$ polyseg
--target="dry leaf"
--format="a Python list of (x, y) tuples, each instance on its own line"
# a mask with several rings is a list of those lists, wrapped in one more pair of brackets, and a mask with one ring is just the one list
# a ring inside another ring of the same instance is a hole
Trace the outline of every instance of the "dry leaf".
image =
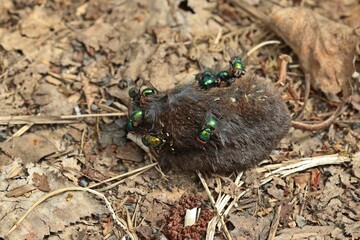
[(30, 184), (28, 184), (18, 187), (15, 188), (10, 190), (6, 193), (6, 197), (17, 197), (21, 196), (26, 193), (32, 191), (36, 189), (36, 187)]
[(347, 26), (332, 21), (308, 9), (296, 7), (294, 8), (287, 8), (278, 10), (273, 13), (271, 17), (271, 21), (274, 25), (272, 27), (277, 34), (290, 46), (299, 57), (301, 65), (305, 73), (310, 73), (312, 86), (316, 89), (318, 89), (325, 93), (330, 100), (337, 100), (340, 93), (345, 97), (349, 97), (352, 93), (351, 84), (351, 77), (355, 69), (353, 65), (354, 56), (356, 45), (359, 40), (352, 29)]
[(47, 83), (43, 83), (36, 89), (32, 96), (36, 104), (40, 105), (41, 107), (42, 112), (46, 114), (47, 115), (52, 115), (56, 116), (63, 115), (71, 115), (73, 111), (74, 104), (67, 98), (62, 94), (59, 92), (57, 87)]
[(278, 235), (275, 238), (275, 240), (279, 240), (300, 239), (309, 239), (323, 237), (322, 239), (329, 239), (325, 237), (327, 236), (337, 227), (333, 226), (305, 226), (302, 228), (296, 228), (292, 229), (288, 228), (289, 229), (283, 229), (278, 231)]
[[(255, 217), (244, 214), (243, 216), (239, 216), (235, 214), (231, 214), (228, 219), (227, 225), (233, 226), (231, 231), (230, 232), (234, 239), (267, 239), (268, 234), (270, 229), (271, 221), (271, 214), (262, 218), (255, 218)], [(244, 238), (239, 238), (239, 237), (243, 237)]]
[(33, 173), (33, 176), (32, 181), (33, 181), (35, 186), (39, 188), (39, 190), (46, 192), (49, 192), (51, 190), (50, 187), (48, 180), (48, 177), (44, 174), (41, 175), (37, 173)]
[(136, 145), (132, 143), (128, 143), (127, 145), (120, 147), (117, 149), (116, 158), (137, 162), (139, 162), (143, 161), (143, 153), (140, 148)]
[(47, 12), (48, 10), (47, 8), (39, 7), (35, 7), (30, 14), (28, 14), (26, 18), (23, 18), (20, 24), (20, 30), (22, 34), (22, 35), (26, 36), (30, 38), (38, 38), (58, 29), (62, 28), (62, 22), (60, 17), (53, 13)]
[(47, 139), (43, 137), (36, 134), (31, 133), (22, 136), (18, 138), (14, 138), (12, 141), (0, 143), (0, 149), (10, 155), (14, 158), (20, 158), (23, 164), (34, 162), (38, 162), (42, 158), (58, 151), (56, 147)]

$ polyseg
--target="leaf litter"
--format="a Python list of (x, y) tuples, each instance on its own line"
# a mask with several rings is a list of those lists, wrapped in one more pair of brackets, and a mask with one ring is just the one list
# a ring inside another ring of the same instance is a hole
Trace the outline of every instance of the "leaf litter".
[[(235, 176), (205, 176), (213, 196), (218, 199), (242, 195), (229, 210), (224, 219), (228, 230), (233, 239), (281, 239), (321, 237), (326, 238), (359, 238), (359, 180), (360, 176), (359, 139), (360, 124), (359, 107), (359, 46), (357, 1), (331, 1), (333, 5), (306, 3), (302, 8), (289, 1), (281, 8), (257, 1), (247, 1), (253, 4), (239, 6), (239, 1), (220, 2), (204, 1), (138, 1), (93, 0), (78, 3), (58, 0), (29, 2), (4, 0), (0, 9), (0, 98), (1, 116), (59, 116), (77, 114), (122, 112), (129, 101), (126, 89), (119, 89), (118, 82), (122, 79), (138, 86), (149, 81), (160, 91), (193, 81), (194, 75), (201, 70), (229, 60), (229, 48), (238, 53), (244, 53), (258, 43), (274, 39), (276, 35), (282, 44), (261, 47), (247, 59), (247, 69), (275, 81), (281, 72), (279, 56), (287, 53), (293, 60), (286, 69), (283, 96), (295, 117), (304, 109), (301, 121), (312, 124), (326, 119), (342, 101), (353, 103), (330, 126), (316, 133), (293, 129), (267, 161), (257, 169), (281, 167), (281, 161), (292, 163), (303, 157), (325, 156), (336, 153), (349, 154), (352, 161), (337, 165), (323, 165), (275, 179), (265, 184), (261, 183), (264, 171), (246, 171), (242, 177), (246, 183), (238, 184)], [(77, 123), (32, 126), (18, 137), (11, 138), (22, 127), (9, 121), (0, 128), (0, 237), (4, 237), (16, 221), (37, 201), (48, 193), (62, 188), (95, 183), (134, 170), (151, 163), (151, 159), (125, 137), (125, 117), (83, 118), (81, 126)], [(205, 238), (206, 232), (203, 228), (192, 227), (193, 235), (183, 230), (183, 206), (187, 199), (195, 199), (202, 211), (214, 211), (207, 194), (195, 175), (172, 173), (164, 178), (155, 168), (131, 177), (104, 193), (121, 220), (126, 218), (126, 226), (134, 226), (132, 234), (140, 239), (155, 239), (159, 237), (171, 239)], [(110, 216), (109, 209), (98, 197), (82, 192), (69, 191), (44, 201), (33, 210), (8, 238), (13, 239), (68, 238), (72, 237), (98, 239), (106, 237), (119, 239), (126, 234)], [(309, 74), (312, 87), (305, 102), (305, 74)], [(224, 239), (221, 228), (215, 228), (215, 239)], [(199, 225), (206, 225), (210, 218)]]

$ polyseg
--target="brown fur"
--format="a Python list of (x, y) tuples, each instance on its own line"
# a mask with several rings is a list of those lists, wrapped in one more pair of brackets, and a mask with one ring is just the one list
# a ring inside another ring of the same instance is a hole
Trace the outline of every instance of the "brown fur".
[[(217, 87), (207, 90), (200, 89), (197, 85), (184, 85), (165, 93), (148, 97), (142, 105), (145, 113), (144, 121), (141, 125), (140, 131), (153, 133), (164, 139), (165, 143), (157, 149), (159, 156), (158, 160), (163, 168), (171, 167), (182, 170), (196, 170), (214, 172), (227, 172), (237, 170), (243, 170), (252, 166), (266, 158), (288, 132), (291, 120), (287, 107), (272, 85), (261, 78), (247, 74), (228, 87)], [(218, 127), (211, 136), (211, 140), (205, 146), (196, 141), (197, 135), (204, 126), (205, 120), (210, 113), (218, 118)]]

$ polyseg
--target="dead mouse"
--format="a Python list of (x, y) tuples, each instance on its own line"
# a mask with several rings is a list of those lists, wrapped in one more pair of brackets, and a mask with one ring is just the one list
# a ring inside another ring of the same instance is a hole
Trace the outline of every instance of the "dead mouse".
[[(209, 172), (229, 172), (237, 170), (243, 170), (253, 166), (267, 157), (273, 149), (277, 147), (280, 141), (288, 132), (291, 122), (291, 118), (286, 105), (271, 83), (267, 83), (263, 78), (243, 72), (237, 72), (230, 68), (225, 77), (204, 72), (196, 76), (198, 83), (180, 86), (166, 92), (160, 93), (153, 89), (147, 88), (140, 93), (130, 92), (134, 100), (134, 107), (129, 116), (128, 129), (142, 135), (143, 143), (157, 153), (159, 165), (166, 169), (170, 168), (189, 171), (199, 170)], [(207, 80), (207, 75), (216, 77)]]

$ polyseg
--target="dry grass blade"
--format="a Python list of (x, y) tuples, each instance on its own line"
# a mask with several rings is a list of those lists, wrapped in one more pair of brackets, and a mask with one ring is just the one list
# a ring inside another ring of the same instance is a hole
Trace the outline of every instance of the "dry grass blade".
[(56, 116), (0, 116), (0, 125), (6, 125), (27, 124), (67, 124), (77, 122), (82, 118), (95, 117), (108, 117), (125, 116), (128, 114), (120, 112), (119, 113), (115, 113), (93, 114), (74, 115)]
[(157, 163), (154, 163), (147, 165), (143, 167), (135, 169), (129, 172), (124, 173), (114, 177), (110, 178), (98, 183), (94, 184), (88, 187), (90, 188), (94, 188), (103, 184), (116, 180), (120, 178), (123, 178), (129, 176), (134, 176), (140, 172), (142, 173), (143, 172), (155, 166), (157, 166)]
[(277, 208), (277, 209), (270, 228), (270, 232), (268, 238), (268, 240), (274, 240), (275, 238), (275, 237), (279, 223), (280, 218), (281, 206), (280, 204)]
[(34, 124), (27, 124), (23, 126), (15, 133), (9, 138), (5, 141), (7, 142), (12, 140), (13, 138), (22, 136), (25, 132), (29, 130), (33, 125)]
[(341, 164), (346, 162), (350, 162), (351, 160), (351, 156), (343, 154), (332, 154), (334, 155), (316, 156), (318, 157), (305, 158), (299, 159), (298, 162), (291, 164), (287, 165), (286, 161), (282, 164), (283, 166), (277, 169), (266, 174), (265, 175), (265, 179), (262, 180), (264, 180), (268, 177), (278, 176), (281, 177), (285, 177), (291, 174), (298, 172), (303, 171), (307, 169), (325, 165)]

